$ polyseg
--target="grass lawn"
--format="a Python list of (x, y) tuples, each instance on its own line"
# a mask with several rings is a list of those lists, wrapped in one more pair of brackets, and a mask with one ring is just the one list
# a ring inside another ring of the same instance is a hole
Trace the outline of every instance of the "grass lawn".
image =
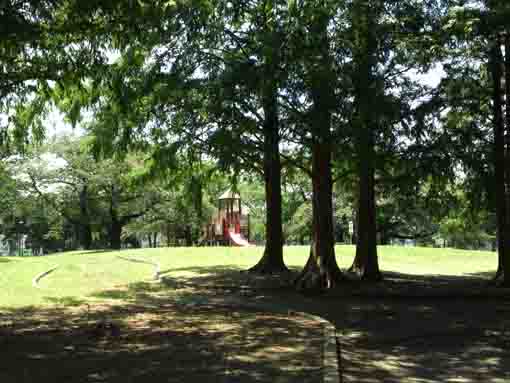
[[(181, 277), (192, 276), (199, 271), (203, 273), (208, 269), (245, 269), (255, 264), (261, 256), (263, 249), (259, 247), (243, 248), (203, 247), (199, 248), (167, 248), (132, 250), (127, 250), (120, 252), (72, 252), (42, 257), (0, 257), (0, 308), (10, 308), (26, 306), (71, 305), (101, 299), (99, 292), (132, 283), (150, 280), (153, 273), (153, 265), (129, 262), (117, 256), (141, 258), (160, 264), (161, 274), (173, 277)], [(497, 263), (496, 253), (488, 252), (445, 249), (380, 246), (379, 251), (381, 270), (417, 275), (450, 275), (454, 276), (473, 275), (489, 275), (495, 270)], [(285, 247), (285, 261), (291, 267), (299, 269), (304, 265), (308, 255), (308, 248), (299, 246)], [(342, 268), (348, 267), (353, 259), (355, 250), (353, 246), (336, 246), (337, 259)], [(58, 265), (54, 272), (41, 280), (38, 289), (33, 286), (32, 281), (39, 274)]]
[[(282, 281), (278, 278), (261, 278), (238, 272), (255, 264), (262, 254), (263, 248), (171, 248), (128, 250), (120, 252), (73, 252), (34, 258), (0, 258), (0, 343), (9, 350), (0, 369), (0, 383), (31, 382), (35, 379), (54, 383), (81, 382), (232, 382), (322, 382), (322, 330), (319, 324), (298, 314), (305, 311), (326, 318), (336, 326), (341, 349), (343, 382), (393, 382), (480, 381), (497, 383), (510, 380), (510, 356), (507, 351), (510, 335), (505, 329), (510, 328), (510, 301), (503, 299), (495, 303), (488, 299), (420, 297), (357, 297), (344, 294), (345, 286), (339, 288), (340, 295), (304, 296), (291, 289), (272, 289)], [(387, 287), (405, 275), (404, 290), (420, 278), (412, 275), (428, 275), (427, 283), (434, 285), (447, 281), (447, 292), (457, 277), (488, 277), (495, 273), (497, 254), (488, 252), (381, 246), (379, 250), (381, 269), (388, 273)], [(290, 267), (299, 270), (308, 257), (308, 247), (285, 247), (285, 260)], [(344, 269), (352, 263), (354, 246), (338, 246), (336, 250), (339, 264)], [(159, 263), (162, 283), (153, 283), (154, 265), (126, 261), (118, 256)], [(250, 302), (271, 304), (280, 310), (251, 311), (243, 305)], [(57, 265), (57, 270), (40, 280), (38, 287), (33, 286), (33, 278)], [(115, 327), (98, 327), (103, 322)], [(381, 286), (372, 286), (377, 293)]]

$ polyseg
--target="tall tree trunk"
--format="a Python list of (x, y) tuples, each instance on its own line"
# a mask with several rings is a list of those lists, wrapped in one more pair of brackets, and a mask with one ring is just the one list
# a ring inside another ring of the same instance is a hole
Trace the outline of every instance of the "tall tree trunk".
[(504, 232), (505, 249), (504, 256), (502, 258), (503, 280), (503, 286), (510, 286), (510, 206), (510, 30), (505, 31), (505, 94), (506, 106), (505, 110), (506, 114), (506, 123), (504, 135), (505, 135), (505, 148), (504, 152), (505, 158), (505, 176), (505, 204), (506, 210)]
[(310, 66), (312, 106), (312, 124), (311, 128), (312, 138), (312, 214), (313, 218), (312, 241), (309, 258), (304, 268), (295, 281), (298, 289), (313, 290), (320, 290), (333, 287), (342, 280), (342, 274), (336, 262), (334, 243), (333, 208), (332, 198), (333, 188), (331, 162), (332, 155), (331, 112), (335, 106), (335, 101), (334, 89), (331, 83), (334, 78), (327, 27), (331, 16), (319, 9), (317, 16), (312, 23), (311, 32), (314, 36), (313, 49), (317, 49), (315, 56), (317, 61)]
[(504, 153), (505, 157), (504, 161), (505, 195), (505, 205), (506, 209), (505, 220), (504, 233), (505, 248), (504, 257), (502, 257), (503, 285), (510, 286), (510, 205), (510, 31), (505, 31), (505, 39), (504, 43), (505, 49), (505, 94), (506, 106), (505, 111), (506, 115), (504, 137), (505, 135), (505, 146)]
[(492, 45), (490, 53), (490, 63), (491, 75), (493, 83), (493, 107), (494, 141), (494, 158), (496, 206), (497, 233), (498, 243), (498, 268), (496, 278), (508, 278), (505, 272), (507, 267), (506, 265), (508, 257), (509, 248), (508, 239), (509, 241), (507, 220), (508, 208), (506, 196), (505, 180), (505, 131), (503, 115), (502, 84), (502, 78), (503, 74), (501, 68), (503, 61), (499, 40), (497, 37)]
[(264, 134), (264, 174), (266, 206), (266, 224), (265, 228), (266, 238), (266, 242), (263, 256), (257, 264), (248, 271), (252, 272), (266, 274), (279, 273), (288, 271), (283, 259), (282, 203), (281, 184), (281, 166), (279, 152), (279, 140), (276, 92), (271, 95), (271, 100), (267, 102), (264, 109), (265, 113)]
[(356, 146), (358, 166), (358, 217), (356, 255), (350, 271), (356, 273), (362, 280), (377, 281), (381, 279), (378, 263), (377, 250), (376, 214), (375, 193), (375, 181), (374, 177), (375, 169), (374, 130), (378, 125), (378, 120), (376, 102), (378, 92), (376, 79), (374, 73), (377, 62), (377, 38), (376, 33), (377, 3), (372, 7), (371, 5), (360, 1), (356, 4), (353, 21), (358, 33), (357, 45), (354, 61), (358, 71), (355, 82), (355, 99), (356, 113), (355, 120), (357, 136), (356, 141)]
[(313, 194), (312, 206), (313, 222), (313, 235), (309, 259), (302, 275), (298, 283), (303, 287), (308, 288), (329, 288), (334, 286), (341, 278), (341, 272), (337, 264), (335, 255), (334, 244), (331, 192), (332, 188), (330, 155), (331, 151), (330, 144), (315, 143), (313, 149), (312, 158), (313, 178), (312, 182)]
[(375, 197), (374, 160), (374, 151), (369, 129), (362, 129), (362, 136), (359, 152), (359, 169), (358, 212), (357, 239), (355, 260), (349, 271), (358, 275), (362, 280), (379, 281), (382, 277), (379, 269), (377, 251), (377, 239)]
[[(263, 256), (256, 265), (251, 268), (249, 272), (264, 274), (280, 273), (288, 271), (283, 259), (282, 201), (281, 182), (281, 165), (279, 147), (280, 138), (279, 131), (278, 104), (278, 87), (277, 74), (279, 63), (279, 40), (277, 32), (272, 29), (268, 43), (271, 48), (266, 57), (265, 76), (262, 94), (262, 100), (264, 115), (263, 133), (264, 137), (264, 162), (263, 166), (265, 186), (266, 212), (266, 224), (265, 228), (266, 238), (266, 243)], [(268, 29), (273, 28), (269, 24)]]
[(296, 280), (297, 289), (321, 289), (334, 287), (342, 278), (342, 274), (337, 264), (335, 255), (334, 244), (332, 197), (331, 150), (331, 144), (328, 142), (322, 142), (316, 139), (312, 151), (312, 169), (313, 177), (312, 181), (313, 193), (312, 202), (313, 228), (312, 241), (309, 258), (303, 270)]
[(86, 250), (90, 250), (92, 243), (92, 232), (91, 228), (89, 211), (88, 206), (88, 186), (85, 182), (82, 186), (79, 197), (80, 209), (80, 237), (79, 235), (81, 246)]

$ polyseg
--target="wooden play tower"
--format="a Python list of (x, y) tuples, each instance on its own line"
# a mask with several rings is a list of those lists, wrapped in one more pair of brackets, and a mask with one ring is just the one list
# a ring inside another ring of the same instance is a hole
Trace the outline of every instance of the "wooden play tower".
[(248, 209), (243, 206), (240, 195), (230, 190), (226, 190), (218, 199), (218, 209), (211, 221), (205, 228), (205, 236), (204, 240), (210, 244), (216, 244), (238, 246), (249, 246), (250, 230)]

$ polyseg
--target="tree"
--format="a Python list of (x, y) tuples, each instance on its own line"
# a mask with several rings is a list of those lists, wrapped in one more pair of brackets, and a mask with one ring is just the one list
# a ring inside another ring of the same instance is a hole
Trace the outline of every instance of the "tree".
[[(471, 61), (477, 60), (482, 63), (479, 67), (486, 67), (489, 75), (489, 81), (479, 81), (477, 91), (484, 96), (485, 106), (479, 110), (485, 114), (490, 110), (490, 119), (492, 126), (492, 149), (490, 165), (493, 172), (494, 197), (496, 213), (498, 252), (498, 268), (495, 279), (501, 279), (504, 285), (510, 284), (510, 279), (507, 275), (510, 271), (510, 262), (506, 262), (510, 256), (510, 230), (508, 186), (508, 182), (510, 178), (508, 162), (510, 158), (508, 144), (506, 137), (510, 128), (510, 88), (508, 80), (510, 79), (510, 57), (508, 48), (502, 54), (502, 46), (510, 47), (508, 37), (510, 8), (506, 2), (488, 0), (481, 8), (479, 3), (473, 6), (458, 7), (448, 20), (446, 27), (451, 31), (451, 35), (455, 37), (466, 47), (464, 54), (466, 65)], [(491, 172), (484, 171), (482, 167), (472, 167), (482, 170), (479, 174), (480, 179)], [(491, 88), (490, 97), (486, 91)], [(482, 114), (474, 112), (474, 116)], [(486, 102), (489, 96), (491, 102)], [(478, 133), (484, 132), (479, 128)]]
[[(67, 89), (80, 87), (82, 78), (98, 70), (107, 59), (104, 50), (105, 25), (110, 25), (109, 32), (114, 31), (119, 17), (117, 12), (119, 7), (125, 8), (124, 12), (130, 14), (139, 14), (140, 7), (134, 1), (130, 6), (122, 0), (114, 1), (95, 0), (86, 2), (75, 0), (5, 0), (0, 6), (0, 112), (5, 116), (0, 121), (0, 157), (18, 151), (23, 151), (27, 144), (34, 142), (41, 142), (45, 133), (43, 117), (49, 110), (54, 89)], [(70, 106), (69, 114), (74, 122), (80, 104), (76, 103)]]
[(69, 222), (76, 227), (81, 248), (90, 249), (93, 244), (93, 232), (106, 231), (109, 245), (112, 249), (120, 249), (123, 227), (132, 220), (142, 216), (157, 202), (158, 198), (149, 182), (142, 186), (139, 181), (146, 171), (140, 156), (132, 154), (123, 160), (112, 160), (96, 162), (89, 151), (90, 137), (84, 137), (79, 140), (66, 138), (25, 159), (23, 168), (27, 176), (27, 190), (31, 190), (43, 199), (47, 205), (52, 206)]
[(312, 211), (312, 243), (308, 260), (300, 275), (296, 278), (295, 282), (298, 289), (309, 289), (313, 290), (333, 287), (343, 278), (336, 261), (334, 246), (334, 234), (332, 200), (333, 179), (332, 174), (332, 115), (336, 104), (334, 63), (331, 51), (331, 42), (327, 32), (335, 11), (321, 3), (306, 2), (302, 10), (302, 17), (310, 37), (305, 42), (306, 51), (309, 55), (309, 59), (304, 62), (308, 96), (311, 103), (309, 124), (309, 132), (311, 136)]
[[(92, 90), (89, 100), (98, 106), (102, 123), (95, 126), (95, 132), (104, 147), (120, 137), (120, 143), (115, 150), (124, 151), (130, 146), (143, 145), (144, 137), (133, 132), (145, 129), (151, 134), (151, 139), (167, 154), (178, 152), (176, 145), (186, 150), (207, 152), (219, 159), (223, 168), (233, 168), (237, 173), (240, 169), (261, 171), (266, 187), (266, 250), (260, 262), (251, 271), (266, 273), (279, 272), (287, 270), (283, 260), (283, 242), (281, 218), (281, 166), (279, 154), (280, 133), (278, 94), (284, 71), (280, 55), (285, 35), (285, 2), (263, 1), (225, 6), (224, 2), (211, 2), (211, 7), (198, 5), (192, 9), (177, 4), (173, 5), (155, 3), (145, 12), (161, 14), (166, 21), (158, 25), (149, 19), (140, 20), (149, 32), (140, 36), (132, 33), (130, 42), (120, 46), (121, 58), (104, 72), (95, 81), (93, 89), (103, 89), (100, 97)], [(261, 153), (264, 159), (259, 169), (257, 158)], [(132, 25), (123, 25), (130, 32)]]
[[(377, 250), (377, 201), (384, 199), (384, 195), (377, 199), (376, 193), (382, 193), (381, 183), (398, 187), (405, 182), (398, 169), (409, 169), (409, 163), (418, 162), (437, 144), (435, 131), (437, 127), (435, 103), (430, 100), (431, 89), (420, 84), (417, 79), (410, 76), (412, 72), (427, 72), (441, 57), (442, 50), (438, 35), (439, 23), (446, 9), (441, 3), (414, 1), (407, 2), (367, 1), (361, 0), (352, 2), (349, 12), (350, 35), (348, 40), (351, 46), (353, 103), (352, 108), (352, 137), (358, 181), (357, 205), (357, 231), (356, 256), (351, 268), (362, 280), (377, 281), (382, 278), (378, 265)], [(424, 179), (424, 173), (433, 174), (434, 168), (430, 167), (425, 171), (407, 174), (414, 182)]]
[[(509, 156), (506, 140), (507, 131), (510, 127), (505, 127), (503, 111), (502, 85), (503, 75), (501, 68), (504, 62), (501, 50), (501, 44), (497, 35), (491, 45), (489, 56), (493, 93), (492, 99), (493, 107), (494, 143), (494, 169), (496, 184), (496, 215), (498, 226), (497, 230), (499, 263), (496, 277), (503, 275), (505, 285), (510, 283), (510, 267), (508, 259), (510, 259), (510, 212), (509, 199), (507, 193), (507, 185), (509, 180), (507, 172)], [(505, 97), (510, 97), (510, 91)], [(510, 80), (510, 74), (506, 80)], [(510, 64), (509, 67), (504, 69), (510, 69)], [(506, 113), (510, 113), (510, 109)]]
[(357, 160), (359, 183), (357, 222), (357, 233), (356, 254), (354, 262), (350, 270), (360, 275), (362, 279), (377, 280), (381, 278), (377, 259), (375, 188), (375, 138), (378, 121), (380, 117), (375, 114), (377, 110), (376, 103), (377, 98), (384, 92), (376, 78), (377, 52), (378, 43), (377, 38), (377, 21), (382, 3), (377, 1), (372, 5), (364, 1), (358, 1), (353, 4), (352, 15), (352, 25), (355, 35), (353, 56), (356, 75), (354, 79), (355, 108), (355, 148), (358, 155)]

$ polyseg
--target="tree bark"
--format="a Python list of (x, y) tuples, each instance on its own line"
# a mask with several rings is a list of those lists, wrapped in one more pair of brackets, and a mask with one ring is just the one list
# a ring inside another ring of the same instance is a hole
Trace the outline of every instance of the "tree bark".
[(279, 273), (288, 271), (283, 259), (282, 203), (281, 184), (281, 165), (279, 153), (279, 138), (276, 93), (271, 94), (271, 99), (267, 102), (264, 109), (265, 113), (264, 134), (264, 174), (265, 188), (266, 210), (266, 224), (265, 228), (266, 240), (265, 248), (263, 256), (257, 264), (249, 270), (251, 272), (265, 274)]
[(506, 158), (505, 147), (505, 129), (503, 116), (502, 79), (503, 74), (501, 68), (503, 61), (499, 39), (495, 38), (490, 51), (490, 68), (493, 85), (493, 101), (494, 151), (495, 190), (496, 198), (496, 210), (498, 249), (498, 269), (496, 275), (496, 279), (501, 280), (508, 278), (505, 274), (509, 247), (508, 244), (507, 214), (508, 210), (505, 183), (506, 185), (505, 162)]
[(264, 113), (263, 131), (264, 139), (264, 170), (266, 213), (266, 224), (265, 228), (266, 242), (263, 256), (256, 265), (249, 269), (249, 273), (268, 274), (280, 273), (289, 271), (284, 262), (283, 253), (282, 204), (281, 179), (281, 165), (279, 147), (280, 140), (278, 110), (278, 85), (277, 74), (279, 63), (279, 47), (277, 34), (274, 30), (268, 43), (272, 48), (266, 57), (265, 78), (262, 94), (262, 101)]
[(375, 198), (374, 157), (374, 152), (373, 143), (370, 137), (370, 131), (365, 128), (362, 133), (363, 137), (361, 141), (359, 152), (359, 166), (358, 215), (357, 236), (356, 253), (354, 261), (349, 271), (358, 275), (360, 279), (370, 281), (379, 281), (382, 277), (379, 269), (377, 251), (376, 209), (375, 202)]
[(369, 4), (360, 2), (356, 4), (353, 22), (358, 30), (359, 37), (357, 51), (354, 58), (358, 73), (355, 80), (355, 103), (356, 113), (355, 117), (356, 131), (356, 148), (358, 164), (358, 216), (356, 254), (353, 264), (349, 270), (359, 276), (362, 280), (377, 281), (382, 278), (378, 265), (377, 248), (375, 189), (375, 154), (374, 143), (375, 138), (373, 129), (378, 127), (376, 99), (378, 94), (377, 83), (374, 73), (377, 62), (377, 36), (375, 36), (376, 18), (377, 9), (372, 9)]
[(330, 18), (326, 13), (318, 14), (311, 27), (311, 31), (317, 39), (314, 43), (314, 47), (317, 51), (317, 62), (310, 67), (311, 81), (311, 94), (313, 103), (311, 116), (312, 120), (311, 132), (312, 136), (312, 211), (313, 218), (312, 242), (308, 261), (301, 273), (295, 280), (297, 290), (306, 290), (319, 291), (333, 287), (341, 281), (343, 276), (337, 264), (335, 255), (334, 242), (333, 209), (332, 196), (333, 188), (331, 162), (332, 154), (331, 113), (336, 103), (333, 86), (331, 82), (334, 78), (330, 53), (330, 44), (327, 32), (327, 28)]
[(323, 143), (316, 142), (313, 146), (312, 156), (313, 190), (312, 204), (313, 224), (313, 235), (309, 258), (305, 267), (296, 280), (296, 286), (300, 289), (305, 289), (320, 290), (333, 287), (342, 279), (342, 274), (337, 264), (335, 255), (334, 244), (332, 198), (331, 155), (331, 145), (329, 142)]
[(120, 250), (121, 248), (121, 241), (122, 225), (117, 221), (112, 221), (110, 231), (110, 245), (111, 249), (116, 250)]
[(510, 205), (510, 36), (509, 31), (506, 31), (505, 36), (505, 91), (506, 109), (505, 107), (506, 117), (505, 122), (506, 122), (504, 134), (505, 138), (504, 159), (505, 197), (505, 209), (504, 242), (504, 247), (505, 247), (501, 261), (503, 274), (502, 277), (502, 283), (506, 286), (510, 286)]

